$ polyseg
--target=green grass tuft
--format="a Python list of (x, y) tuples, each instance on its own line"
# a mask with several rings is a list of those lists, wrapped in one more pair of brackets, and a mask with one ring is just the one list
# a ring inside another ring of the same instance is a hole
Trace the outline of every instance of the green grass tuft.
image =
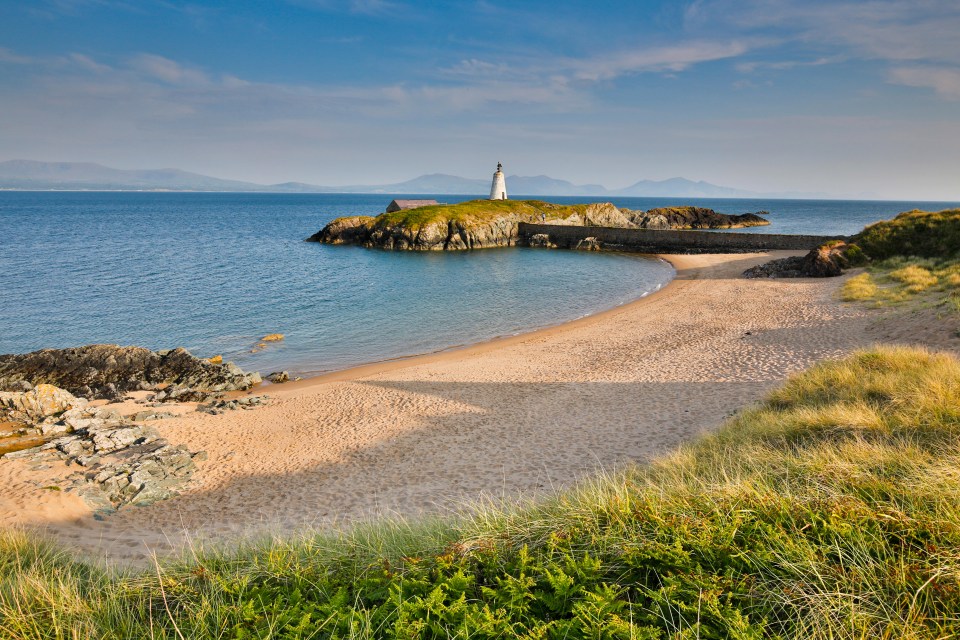
[(845, 282), (841, 292), (841, 298), (845, 301), (877, 301), (878, 288), (870, 273), (862, 273), (849, 279)]
[(111, 575), (78, 562), (53, 547), (16, 532), (0, 536), (0, 637), (23, 638), (516, 638), (945, 638), (960, 633), (960, 364), (953, 356), (903, 348), (882, 348), (821, 364), (789, 380), (759, 405), (742, 412), (719, 431), (651, 464), (594, 480), (548, 500), (507, 509), (485, 504), (456, 520), (376, 523), (344, 533), (260, 544), (224, 554), (198, 552), (195, 559), (141, 574)]
[(865, 273), (859, 274), (847, 280), (841, 291), (841, 298), (845, 301), (867, 302), (877, 306), (905, 303), (935, 307), (952, 314), (960, 310), (960, 259), (942, 259), (895, 257), (869, 265)]

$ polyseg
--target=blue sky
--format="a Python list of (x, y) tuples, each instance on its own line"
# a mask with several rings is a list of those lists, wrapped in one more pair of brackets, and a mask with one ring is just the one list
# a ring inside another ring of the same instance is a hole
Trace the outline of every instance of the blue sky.
[(815, 0), (697, 0), (690, 2), (406, 2), (402, 0), (278, 0), (274, 2), (183, 2), (179, 0), (0, 0), (0, 158), (98, 162), (122, 168), (176, 167), (218, 176), (268, 183), (293, 180), (329, 185), (399, 181), (432, 171), (485, 178), (499, 159), (510, 173), (548, 176), (617, 188), (639, 180), (680, 176), (758, 191), (799, 191), (912, 199), (960, 199), (960, 2), (953, 0), (822, 2)]

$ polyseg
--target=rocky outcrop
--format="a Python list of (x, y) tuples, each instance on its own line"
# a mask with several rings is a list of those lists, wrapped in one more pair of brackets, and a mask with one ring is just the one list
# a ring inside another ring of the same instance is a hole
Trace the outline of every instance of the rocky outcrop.
[(548, 234), (541, 233), (535, 234), (529, 237), (527, 242), (528, 246), (532, 247), (553, 248), (557, 248), (557, 245), (552, 242), (550, 237)]
[(244, 372), (233, 363), (217, 364), (193, 356), (183, 348), (156, 352), (140, 347), (123, 347), (115, 345), (91, 345), (82, 347), (63, 349), (47, 349), (19, 355), (0, 355), (0, 390), (18, 390), (25, 383), (32, 385), (51, 384), (83, 397), (113, 399), (127, 392), (140, 389), (152, 389), (159, 384), (169, 384), (207, 392), (245, 390), (260, 382), (260, 374)]
[(637, 211), (625, 210), (626, 217), (639, 228), (658, 230), (673, 229), (728, 229), (768, 225), (769, 221), (757, 214), (751, 213), (732, 215), (718, 213), (711, 209), (698, 207), (671, 207), (667, 208), (657, 208), (646, 211)]
[(622, 210), (610, 203), (597, 203), (585, 205), (559, 205), (538, 201), (473, 201), (456, 205), (426, 207), (421, 216), (414, 210), (382, 214), (376, 217), (361, 216), (336, 219), (306, 240), (334, 244), (351, 244), (395, 250), (457, 250), (514, 246), (520, 242), (518, 230), (520, 223), (625, 228), (680, 229), (706, 229), (733, 228), (769, 224), (764, 218), (754, 214), (728, 215), (697, 207), (680, 207), (652, 210), (647, 212)]
[(572, 207), (573, 213), (567, 217), (548, 222), (548, 224), (556, 224), (574, 226), (591, 226), (625, 228), (633, 228), (637, 226), (626, 214), (611, 203), (596, 203), (587, 205), (576, 205)]
[(596, 237), (587, 237), (577, 243), (575, 248), (579, 250), (594, 251), (598, 251), (602, 249), (602, 244)]
[(86, 401), (76, 397), (64, 390), (49, 384), (39, 384), (28, 391), (12, 392), (0, 392), (0, 420), (27, 423), (39, 422), (50, 416), (57, 415), (74, 408), (86, 406)]
[(371, 216), (354, 216), (339, 218), (326, 225), (322, 230), (311, 236), (306, 240), (332, 244), (365, 244), (368, 240), (370, 228), (375, 218)]
[(214, 400), (208, 404), (199, 406), (196, 410), (214, 415), (218, 415), (227, 411), (231, 411), (243, 409), (253, 409), (259, 406), (263, 406), (269, 402), (271, 396), (265, 395), (260, 396), (251, 396), (229, 400)]
[(843, 270), (850, 265), (850, 260), (847, 255), (856, 245), (851, 245), (841, 241), (828, 243), (810, 251), (807, 255), (791, 257), (771, 261), (747, 270), (743, 275), (748, 278), (790, 278), (811, 277), (815, 278), (834, 277), (841, 275)]
[(174, 496), (186, 486), (196, 468), (195, 460), (204, 460), (205, 452), (190, 452), (184, 445), (174, 446), (150, 427), (136, 424), (112, 411), (88, 407), (83, 400), (74, 398), (80, 402), (58, 415), (46, 417), (30, 426), (42, 434), (58, 437), (36, 447), (5, 454), (5, 459), (20, 459), (40, 465), (52, 461), (61, 461), (83, 469), (68, 476), (60, 488), (77, 492), (100, 516), (128, 504), (144, 504)]
[(458, 250), (516, 246), (519, 238), (518, 230), (520, 222), (530, 222), (536, 219), (536, 213), (509, 213), (486, 220), (441, 220), (430, 222), (421, 226), (408, 226), (402, 222), (396, 223), (391, 222), (377, 223), (372, 226), (366, 239), (362, 244), (366, 246), (397, 250)]

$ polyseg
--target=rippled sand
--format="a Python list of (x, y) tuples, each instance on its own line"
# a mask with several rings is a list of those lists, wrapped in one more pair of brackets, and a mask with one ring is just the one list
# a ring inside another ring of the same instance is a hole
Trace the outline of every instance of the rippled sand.
[[(180, 418), (152, 423), (171, 441), (209, 452), (189, 493), (148, 507), (133, 507), (98, 522), (75, 495), (38, 488), (55, 482), (63, 467), (34, 473), (21, 461), (0, 462), (0, 523), (36, 527), (94, 556), (124, 562), (178, 548), (187, 537), (223, 541), (242, 533), (283, 532), (388, 514), (413, 514), (454, 508), (481, 495), (509, 498), (567, 486), (589, 473), (647, 459), (720, 424), (732, 412), (761, 398), (767, 389), (819, 359), (836, 357), (885, 337), (923, 342), (923, 335), (902, 328), (909, 316), (882, 323), (876, 312), (838, 302), (837, 291), (844, 280), (748, 280), (738, 277), (745, 268), (770, 259), (770, 254), (666, 256), (678, 269), (678, 276), (667, 288), (645, 299), (568, 325), (458, 351), (371, 366), (265, 390), (275, 398), (269, 407), (214, 416), (190, 411)], [(943, 332), (929, 334), (941, 346), (955, 346), (955, 339)]]

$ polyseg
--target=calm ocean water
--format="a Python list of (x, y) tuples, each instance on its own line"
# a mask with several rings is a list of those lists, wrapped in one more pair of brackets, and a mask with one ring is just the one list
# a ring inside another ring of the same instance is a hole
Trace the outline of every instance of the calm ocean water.
[[(245, 368), (267, 372), (280, 369), (307, 374), (472, 343), (566, 321), (632, 300), (659, 288), (672, 277), (673, 269), (660, 261), (625, 255), (509, 249), (447, 254), (398, 253), (305, 243), (303, 239), (337, 216), (382, 212), (391, 195), (320, 194), (92, 193), (0, 192), (0, 273), (0, 354), (102, 342), (141, 345), (155, 349), (184, 346), (200, 357), (221, 354)], [(772, 225), (758, 231), (790, 233), (854, 233), (865, 224), (911, 208), (943, 209), (952, 203), (852, 202), (617, 198), (614, 204), (638, 210), (671, 204), (696, 204), (731, 213), (769, 209)], [(249, 352), (259, 335), (281, 331), (288, 338), (258, 353)], [(436, 196), (440, 201), (455, 202), (468, 197)], [(558, 202), (591, 201), (583, 198), (549, 198)]]

